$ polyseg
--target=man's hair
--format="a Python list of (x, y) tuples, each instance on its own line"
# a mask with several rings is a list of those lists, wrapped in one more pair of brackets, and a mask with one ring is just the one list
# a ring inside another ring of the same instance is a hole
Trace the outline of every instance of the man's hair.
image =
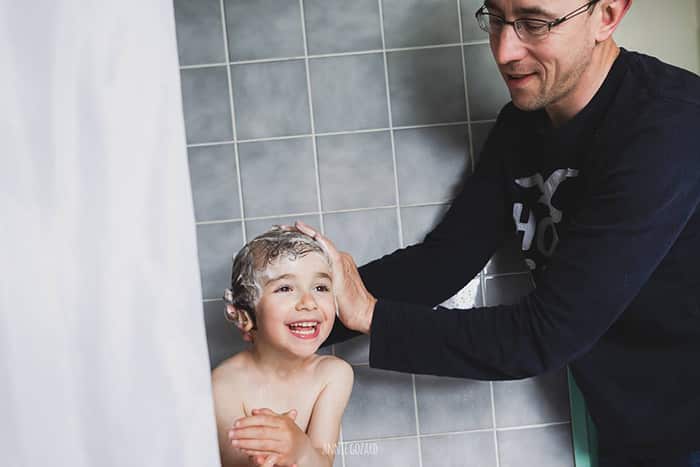
[(312, 252), (320, 253), (330, 263), (326, 254), (318, 243), (312, 238), (297, 231), (288, 231), (276, 226), (246, 243), (234, 258), (230, 283), (231, 303), (237, 308), (248, 311), (255, 327), (255, 308), (262, 294), (261, 277), (269, 265), (283, 257), (293, 260)]

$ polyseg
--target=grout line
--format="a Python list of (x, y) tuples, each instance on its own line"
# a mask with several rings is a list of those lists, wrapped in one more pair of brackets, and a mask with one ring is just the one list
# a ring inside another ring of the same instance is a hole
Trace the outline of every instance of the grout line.
[[(400, 126), (368, 129), (315, 133), (316, 137), (336, 136), (345, 135), (373, 133), (393, 130), (397, 131), (428, 128), (457, 126), (473, 124), (490, 123), (494, 123), (496, 119), (489, 119), (485, 120), (446, 122), (427, 124)], [(187, 148), (198, 147), (204, 147), (231, 144), (239, 144), (264, 142), (295, 139), (310, 138), (314, 136), (311, 134), (298, 134), (285, 136), (267, 137), (239, 140), (229, 140), (187, 144)]]
[(398, 176), (396, 150), (395, 139), (395, 135), (393, 123), (393, 115), (391, 103), (391, 98), (389, 82), (388, 65), (385, 37), (383, 7), (382, 0), (377, 0), (378, 4), (378, 9), (380, 24), (380, 31), (382, 44), (386, 100), (389, 124), (390, 132), (390, 136), (394, 182), (396, 205), (396, 216), (398, 231), (398, 236), (399, 248), (403, 248), (404, 244), (402, 221), (400, 205), (400, 198)]
[(521, 271), (517, 272), (505, 272), (501, 273), (487, 274), (485, 272), (484, 278), (485, 280), (489, 280), (497, 278), (505, 277), (520, 276), (530, 276), (530, 272), (526, 271)]
[(500, 467), (500, 457), (499, 452), (498, 437), (497, 435), (498, 431), (496, 421), (496, 410), (495, 406), (494, 385), (493, 381), (489, 381), (490, 391), (490, 395), (492, 414), (493, 436), (494, 442), (496, 463), (496, 467)]
[(317, 204), (319, 212), (319, 219), (320, 223), (319, 227), (322, 234), (325, 234), (325, 229), (321, 196), (320, 177), (320, 173), (318, 155), (317, 142), (315, 130), (315, 123), (313, 102), (311, 86), (311, 79), (309, 65), (308, 42), (306, 30), (304, 4), (303, 0), (299, 0), (301, 21), (302, 37), (304, 52), (305, 74), (306, 72), (307, 93), (311, 131), (313, 156), (314, 160), (315, 179), (317, 194)]
[[(374, 438), (360, 439), (344, 441), (345, 444), (356, 443), (363, 443), (376, 441), (379, 442), (384, 441), (399, 440), (419, 438), (431, 438), (443, 436), (449, 436), (492, 432), (493, 428), (484, 428), (482, 429), (478, 429), (458, 431), (450, 431), (416, 435), (404, 435), (380, 437)], [(498, 429), (499, 432), (504, 432), (551, 427), (571, 424), (570, 420), (569, 421), (557, 422), (507, 427)]]
[[(461, 66), (463, 73), (463, 78), (465, 102), (465, 109), (468, 121), (471, 122), (469, 98), (467, 79), (467, 73), (465, 59), (464, 45), (460, 45), (461, 55)], [(475, 167), (475, 159), (473, 147), (473, 138), (471, 124), (468, 124), (468, 142), (470, 165), (470, 170), (473, 174)], [(463, 44), (463, 29), (461, 7), (461, 0), (456, 0), (457, 4), (457, 13), (459, 28), (460, 43)]]
[(180, 66), (180, 69), (189, 69), (236, 65), (259, 64), (263, 63), (289, 61), (293, 60), (340, 57), (349, 56), (396, 52), (436, 49), (463, 46), (471, 46), (489, 44), (488, 38), (484, 40), (464, 41), (464, 42), (440, 44), (421, 46), (402, 47), (396, 48), (385, 48), (384, 43), (382, 49), (377, 49), (357, 51), (320, 54), (308, 54), (308, 50), (304, 56), (276, 57), (271, 58), (247, 60), (241, 60), (190, 65)]
[[(247, 243), (247, 238), (245, 224), (245, 213), (243, 199), (242, 181), (241, 174), (239, 153), (238, 146), (235, 142), (237, 139), (237, 129), (231, 72), (231, 67), (227, 65), (226, 68), (231, 116), (234, 145), (234, 155), (236, 166), (236, 176), (238, 188), (239, 204), (241, 219), (241, 228), (243, 243)], [(226, 18), (224, 0), (220, 0), (220, 8), (222, 23), (222, 29), (224, 44), (224, 51), (227, 62), (231, 61), (230, 60), (228, 42)]]

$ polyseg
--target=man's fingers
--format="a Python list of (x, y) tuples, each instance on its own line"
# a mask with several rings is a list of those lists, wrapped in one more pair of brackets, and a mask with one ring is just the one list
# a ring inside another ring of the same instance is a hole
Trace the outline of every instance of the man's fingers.
[(280, 421), (277, 419), (278, 415), (273, 413), (274, 414), (261, 414), (248, 416), (240, 418), (235, 421), (233, 426), (235, 429), (256, 426), (279, 427)]
[(263, 464), (263, 467), (273, 467), (276, 462), (278, 458), (276, 455), (272, 455), (268, 457)]
[(326, 252), (332, 260), (336, 260), (339, 256), (339, 252), (331, 240), (322, 234), (306, 224), (301, 221), (296, 221), (295, 226), (298, 230), (307, 235), (315, 239), (321, 246)]
[(295, 409), (291, 409), (291, 410), (283, 414), (284, 415), (292, 419), (293, 420), (295, 420), (297, 416), (297, 412)]

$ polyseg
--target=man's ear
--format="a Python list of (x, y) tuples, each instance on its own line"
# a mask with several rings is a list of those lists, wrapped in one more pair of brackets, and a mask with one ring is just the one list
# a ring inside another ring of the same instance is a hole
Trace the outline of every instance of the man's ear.
[(250, 315), (248, 311), (240, 308), (238, 308), (231, 304), (226, 304), (226, 315), (228, 320), (236, 325), (240, 332), (244, 333), (248, 333), (252, 330), (253, 326), (253, 322)]
[(633, 3), (633, 0), (602, 0), (600, 3), (600, 8), (601, 22), (595, 38), (597, 43), (604, 42), (610, 38)]

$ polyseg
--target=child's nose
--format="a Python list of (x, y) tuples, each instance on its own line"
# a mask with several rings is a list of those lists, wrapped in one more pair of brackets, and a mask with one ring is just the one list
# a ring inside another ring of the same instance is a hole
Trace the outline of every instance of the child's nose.
[(315, 300), (312, 294), (307, 292), (302, 295), (296, 307), (297, 311), (316, 309), (317, 305)]

